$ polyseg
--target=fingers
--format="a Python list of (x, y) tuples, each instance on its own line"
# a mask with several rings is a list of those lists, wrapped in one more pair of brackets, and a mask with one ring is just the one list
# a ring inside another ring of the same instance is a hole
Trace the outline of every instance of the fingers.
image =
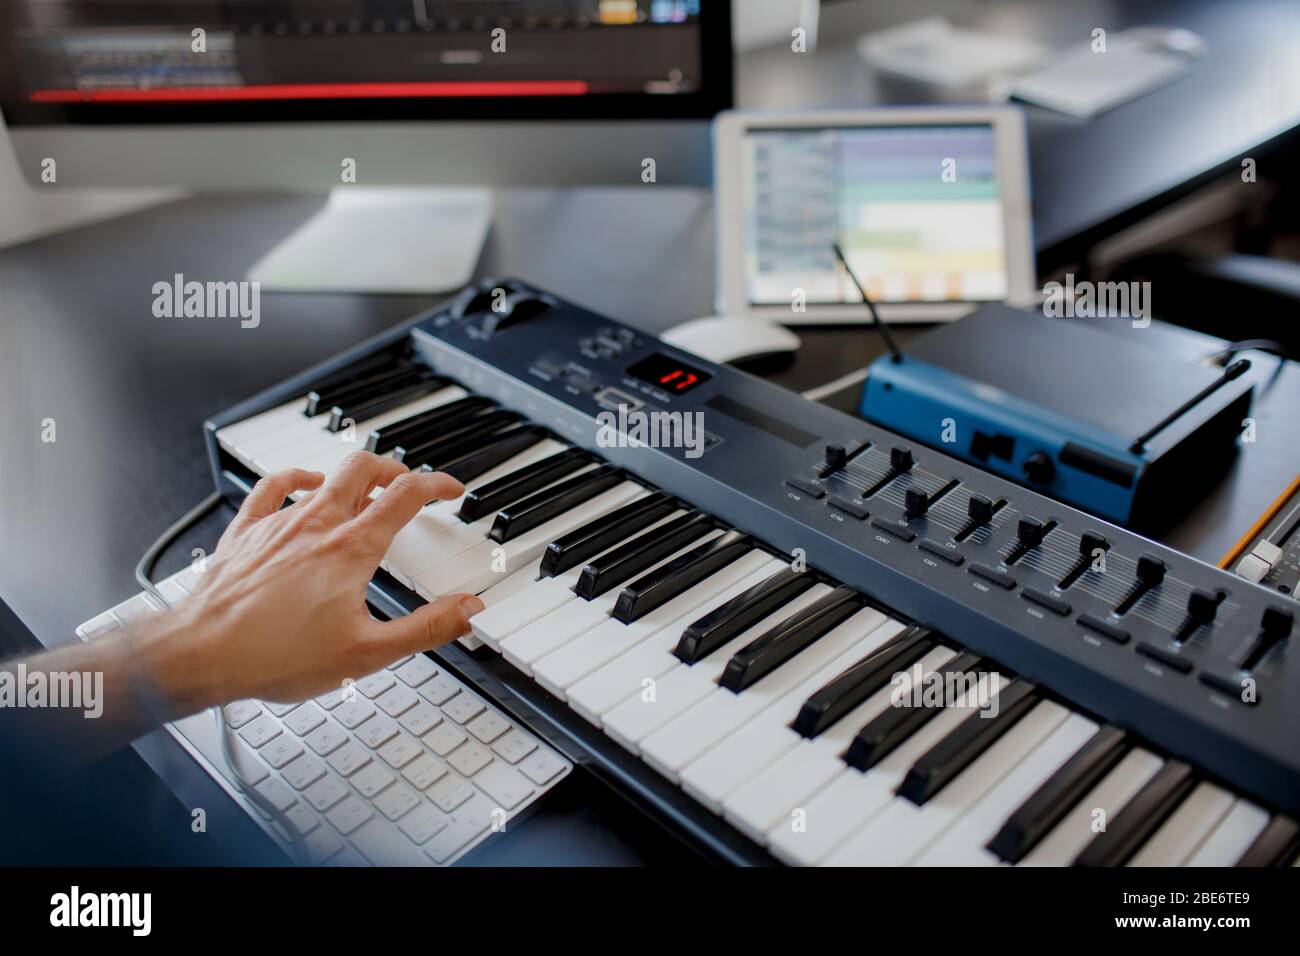
[(394, 660), (448, 643), (470, 631), (469, 618), (483, 610), (483, 602), (475, 596), (467, 594), (454, 594), (445, 596), (402, 618), (383, 623), (373, 621), (377, 641), (383, 646), (379, 649), (385, 660)]
[(423, 507), (433, 501), (454, 499), (464, 493), (464, 485), (450, 475), (440, 472), (408, 472), (393, 479), (379, 496), (370, 501), (357, 521), (365, 526), (374, 536), (381, 551), (385, 551), (398, 531), (415, 517)]
[(399, 475), (409, 472), (407, 467), (391, 458), (383, 457), (364, 451), (358, 451), (350, 454), (329, 479), (316, 497), (317, 501), (337, 506), (350, 518), (357, 514), (373, 488), (380, 485), (387, 485)]
[(230, 527), (241, 528), (278, 512), (290, 494), (298, 490), (311, 490), (320, 487), (325, 479), (322, 473), (291, 468), (259, 480), (244, 501)]

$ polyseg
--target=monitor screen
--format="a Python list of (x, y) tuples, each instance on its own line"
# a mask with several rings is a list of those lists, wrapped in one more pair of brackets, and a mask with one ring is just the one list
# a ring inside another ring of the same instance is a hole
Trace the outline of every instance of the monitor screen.
[(808, 305), (861, 301), (861, 297), (837, 261), (831, 244), (838, 241), (856, 276), (875, 303), (997, 301), (1007, 298), (1009, 285), (1003, 203), (999, 185), (994, 128), (987, 124), (838, 128), (750, 128), (741, 148), (745, 195), (745, 272), (750, 304), (791, 306), (793, 290), (802, 290)]
[(711, 4), (707, 15), (700, 0), (211, 0), (5, 0), (0, 6), (0, 101), (11, 124), (370, 119), (476, 119), (708, 117), (729, 103), (731, 87), (727, 4)]

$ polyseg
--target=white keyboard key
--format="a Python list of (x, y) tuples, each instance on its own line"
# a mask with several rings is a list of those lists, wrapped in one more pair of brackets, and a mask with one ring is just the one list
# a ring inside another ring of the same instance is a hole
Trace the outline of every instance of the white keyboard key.
[[(642, 758), (674, 782), (684, 767), (783, 698), (789, 692), (826, 668), (830, 669), (829, 679), (877, 649), (902, 629), (903, 625), (872, 609), (866, 609), (857, 613), (738, 695), (721, 687), (715, 690), (709, 696), (646, 739), (641, 746)], [(824, 686), (825, 680), (818, 679), (815, 686)]]
[(454, 751), (447, 759), (448, 764), (466, 777), (471, 777), (494, 760), (489, 750), (476, 742), (471, 741)]
[(502, 808), (508, 811), (513, 810), (532, 794), (535, 789), (531, 782), (520, 772), (497, 760), (486, 767), (474, 777), (474, 783)]
[(1129, 861), (1128, 866), (1182, 866), (1193, 855), (1226, 815), (1234, 802), (1233, 796), (1225, 790), (1209, 782), (1201, 782), (1192, 791)]
[(437, 675), (439, 669), (426, 655), (418, 654), (394, 670), (395, 675), (404, 683), (410, 687), (417, 688), (426, 681)]
[(951, 706), (938, 713), (865, 773), (846, 766), (826, 787), (803, 802), (805, 826), (798, 831), (786, 821), (786, 827), (768, 830), (769, 848), (780, 860), (797, 865), (811, 865), (822, 862), (829, 854), (848, 841), (851, 835), (876, 817), (894, 798), (894, 792), (914, 762), (970, 715), (970, 711), (961, 706)]
[(1096, 835), (1094, 828), (1098, 819), (1094, 812), (1101, 810), (1108, 821), (1142, 788), (1159, 769), (1163, 761), (1152, 753), (1136, 747), (1099, 783), (1021, 860), (1020, 865), (1069, 865)]
[(395, 685), (397, 679), (388, 671), (379, 671), (356, 682), (355, 686), (357, 691), (372, 699), (376, 698)]
[(485, 538), (478, 544), (413, 577), (416, 592), (429, 601), (445, 594), (463, 591), (475, 593), (490, 586), (503, 574), (512, 573), (538, 559), (544, 549), (551, 541), (607, 512), (617, 508), (634, 498), (646, 494), (643, 487), (630, 481), (622, 483), (567, 511), (561, 515), (503, 544)]
[(369, 805), (353, 796), (349, 796), (325, 813), (326, 819), (341, 833), (346, 836), (373, 816), (373, 811)]
[(422, 737), (442, 721), (442, 713), (426, 700), (421, 699), (416, 706), (408, 710), (398, 718), (399, 724), (415, 736)]
[(375, 715), (356, 729), (355, 733), (358, 739), (372, 749), (376, 749), (394, 737), (399, 733), (399, 728), (395, 721), (383, 715)]
[(479, 793), (450, 815), (447, 827), (436, 835), (424, 848), (424, 852), (437, 863), (444, 863), (491, 827), (493, 807), (488, 799)]
[(283, 720), (284, 725), (293, 733), (298, 736), (303, 736), (325, 723), (326, 718), (320, 708), (313, 703), (309, 703), (300, 707)]
[(399, 734), (383, 745), (378, 751), (380, 758), (391, 767), (400, 770), (417, 757), (425, 753), (423, 747), (419, 741), (405, 734)]
[(351, 701), (342, 704), (333, 711), (333, 716), (347, 729), (354, 729), (375, 713), (375, 707), (364, 699), (359, 697)]
[(978, 799), (1004, 777), (1068, 717), (1068, 712), (1055, 702), (1046, 701), (1038, 704), (969, 766), (921, 807), (902, 797), (896, 797), (880, 815), (827, 861), (831, 865), (903, 865), (920, 853)]
[(492, 746), (493, 751), (509, 764), (516, 764), (537, 749), (538, 743), (520, 729), (513, 729), (497, 740)]
[(537, 785), (542, 786), (557, 778), (566, 769), (566, 765), (558, 756), (548, 749), (543, 748), (535, 751), (517, 765), (519, 770)]
[(402, 818), (398, 825), (400, 830), (411, 840), (418, 845), (423, 844), (447, 826), (447, 818), (431, 805), (426, 802), (417, 807)]
[[(549, 577), (536, 581), (508, 598), (493, 602), (490, 598), (499, 585), (484, 593), (485, 610), (474, 616), (470, 622), (474, 634), (490, 646), (495, 647), (516, 631), (574, 599), (573, 591), (559, 578)], [(515, 574), (527, 577), (535, 575), (537, 568), (530, 566)]]
[(597, 601), (588, 601), (572, 596), (568, 602), (516, 631), (501, 642), (499, 647), (506, 660), (525, 673), (532, 674), (532, 665), (546, 655), (609, 620), (609, 607)]
[(301, 706), (302, 702), (287, 703), (265, 702), (264, 705), (268, 711), (277, 717), (282, 718), (289, 714)]
[(387, 819), (394, 821), (421, 804), (421, 797), (413, 790), (404, 784), (400, 783), (387, 789), (373, 800), (374, 805)]
[(383, 712), (391, 717), (398, 717), (421, 701), (418, 694), (409, 687), (400, 684), (390, 689), (375, 700), (376, 706)]
[(925, 853), (915, 861), (919, 865), (948, 866), (982, 866), (999, 864), (999, 858), (985, 847), (997, 833), (1009, 815), (1096, 734), (1097, 724), (1081, 715), (1073, 714), (1050, 734), (1046, 739), (970, 809)]
[(227, 725), (233, 729), (239, 729), (257, 717), (262, 711), (261, 705), (257, 701), (251, 700), (241, 700), (225, 706), (223, 711)]
[(264, 713), (243, 726), (238, 732), (240, 736), (247, 744), (255, 749), (259, 749), (273, 739), (281, 734), (281, 727), (272, 717)]
[(281, 812), (285, 811), (296, 802), (296, 798), (291, 791), (275, 778), (268, 778), (253, 788), (272, 805)]
[(1268, 812), (1244, 798), (1238, 798), (1193, 855), (1184, 864), (1188, 866), (1208, 866), (1212, 867), (1233, 866), (1241, 857), (1267, 825), (1269, 818)]
[(261, 756), (272, 768), (279, 769), (303, 753), (303, 747), (296, 739), (285, 735), (281, 735), (261, 749)]
[(435, 705), (440, 706), (460, 692), (462, 686), (446, 674), (440, 674), (422, 684), (418, 689), (418, 693)]
[(468, 732), (483, 744), (490, 744), (511, 729), (511, 724), (496, 712), (488, 711), (480, 714), (464, 726)]
[(444, 721), (423, 737), (424, 742), (436, 754), (441, 757), (447, 756), (468, 739), (466, 734), (453, 724)]
[(350, 793), (347, 787), (342, 781), (330, 775), (303, 791), (303, 798), (318, 811), (323, 812), (337, 804)]
[(309, 733), (304, 739), (308, 746), (317, 754), (321, 756), (326, 756), (345, 744), (349, 739), (346, 733), (332, 725), (326, 724)]
[(345, 699), (346, 693), (344, 688), (340, 687), (332, 690), (315, 698), (315, 702), (325, 710), (330, 711), (342, 704)]
[(234, 771), (245, 784), (252, 786), (269, 776), (269, 772), (265, 766), (248, 747), (239, 742), (235, 742), (232, 748)]
[(291, 762), (281, 770), (282, 777), (296, 790), (301, 790), (322, 777), (326, 772), (324, 767), (317, 761), (307, 756), (303, 756)]
[(435, 805), (445, 812), (449, 813), (475, 795), (476, 791), (472, 784), (458, 776), (449, 774), (429, 789), (426, 795)]
[(442, 706), (443, 715), (459, 724), (464, 725), (486, 710), (484, 703), (480, 700), (467, 692), (463, 692)]
[(320, 825), (320, 820), (299, 802), (285, 810), (285, 817), (293, 828), (299, 833), (305, 835), (311, 832)]
[(406, 765), (402, 770), (402, 776), (418, 789), (424, 791), (448, 774), (446, 766), (436, 758), (427, 753), (423, 753), (413, 761)]
[(567, 689), (602, 665), (614, 659), (685, 615), (701, 615), (715, 605), (715, 599), (729, 587), (770, 562), (770, 556), (763, 551), (751, 550), (683, 593), (630, 624), (612, 618), (537, 662), (533, 668), (534, 677), (544, 687), (563, 699)]
[(367, 800), (372, 798), (394, 782), (395, 777), (378, 763), (371, 762), (351, 777), (350, 782)]
[(336, 771), (346, 777), (351, 775), (371, 761), (371, 755), (356, 741), (350, 741), (327, 757), (327, 763)]

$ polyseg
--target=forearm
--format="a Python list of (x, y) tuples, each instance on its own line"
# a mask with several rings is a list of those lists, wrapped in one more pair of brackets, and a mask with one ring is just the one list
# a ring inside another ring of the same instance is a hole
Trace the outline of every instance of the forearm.
[(39, 655), (0, 664), (0, 722), (12, 745), (31, 759), (43, 762), (46, 773), (65, 773), (101, 757), (169, 721), (221, 701), (222, 690), (195, 652), (196, 643), (187, 640), (188, 623), (183, 613), (174, 610), (85, 644), (78, 642)]

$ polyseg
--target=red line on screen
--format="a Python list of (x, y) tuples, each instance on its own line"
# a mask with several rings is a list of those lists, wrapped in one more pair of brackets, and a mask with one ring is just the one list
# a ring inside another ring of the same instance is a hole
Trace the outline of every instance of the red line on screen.
[(590, 86), (584, 81), (463, 81), (457, 82), (327, 83), (321, 84), (271, 84), (230, 87), (83, 90), (63, 89), (34, 91), (30, 97), (33, 102), (52, 103), (89, 102), (175, 102), (374, 98), (556, 96), (587, 95)]

